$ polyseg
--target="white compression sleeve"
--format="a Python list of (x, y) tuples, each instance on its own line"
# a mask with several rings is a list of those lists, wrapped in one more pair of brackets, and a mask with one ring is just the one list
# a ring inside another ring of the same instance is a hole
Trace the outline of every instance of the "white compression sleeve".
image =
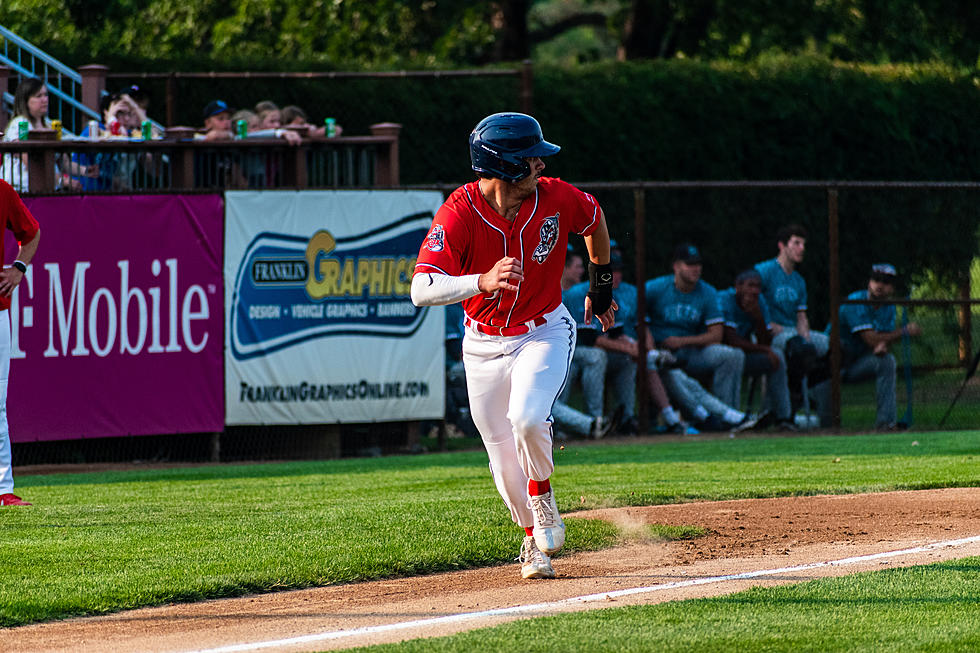
[(414, 275), (411, 288), (411, 296), (413, 303), (417, 306), (427, 306), (451, 304), (468, 298), (480, 293), (478, 285), (480, 274), (474, 274), (457, 277), (448, 275), (424, 272)]

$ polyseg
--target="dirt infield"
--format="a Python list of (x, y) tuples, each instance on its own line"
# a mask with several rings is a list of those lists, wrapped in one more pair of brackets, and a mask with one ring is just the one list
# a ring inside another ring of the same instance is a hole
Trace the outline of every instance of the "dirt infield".
[[(556, 556), (557, 580), (522, 581), (516, 564), (451, 573), (135, 610), (105, 617), (77, 619), (0, 631), (4, 651), (189, 651), (269, 642), (268, 646), (248, 650), (302, 651), (325, 650), (451, 633), (517, 618), (564, 611), (712, 596), (763, 584), (770, 585), (894, 566), (905, 566), (980, 555), (980, 541), (921, 550), (922, 546), (980, 535), (980, 491), (976, 488), (716, 502), (578, 512), (573, 516), (608, 519), (628, 533), (639, 533), (643, 524), (653, 523), (704, 526), (710, 534), (697, 540), (673, 542), (645, 541), (638, 535), (629, 543), (611, 550)], [(847, 559), (846, 564), (787, 569), (796, 566)], [(909, 553), (858, 560), (852, 558), (920, 548)], [(493, 613), (498, 609), (533, 604), (521, 613)], [(629, 596), (609, 595), (630, 588), (651, 588)], [(595, 594), (590, 601), (553, 602)], [(728, 578), (767, 570), (777, 570), (747, 578)]]

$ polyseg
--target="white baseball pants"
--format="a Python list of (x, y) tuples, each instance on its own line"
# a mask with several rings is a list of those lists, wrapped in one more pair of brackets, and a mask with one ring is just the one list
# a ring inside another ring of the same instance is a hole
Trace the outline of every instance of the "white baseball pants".
[(6, 403), (11, 351), (11, 333), (9, 317), (9, 311), (0, 311), (0, 494), (12, 493), (14, 485), (12, 471), (11, 445), (9, 435), (6, 411)]
[(507, 337), (485, 335), (468, 327), (464, 337), (463, 352), (471, 414), (486, 448), (494, 481), (515, 522), (522, 527), (533, 527), (533, 516), (528, 504), (527, 484), (529, 479), (540, 481), (548, 480), (554, 470), (551, 407), (564, 386), (575, 344), (575, 324), (564, 305), (545, 315), (546, 323), (523, 335)]

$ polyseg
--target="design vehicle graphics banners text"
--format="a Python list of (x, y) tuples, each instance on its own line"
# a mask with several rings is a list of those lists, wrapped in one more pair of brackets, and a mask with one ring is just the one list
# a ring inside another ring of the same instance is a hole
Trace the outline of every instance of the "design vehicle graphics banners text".
[[(12, 440), (25, 441), (221, 431), (224, 419), (223, 392), (222, 205), (220, 195), (25, 197), (25, 203), (41, 225), (39, 250), (13, 296), (11, 310), (11, 369), (7, 403)], [(16, 256), (17, 244), (8, 231), (4, 249), (8, 264)]]
[(442, 416), (444, 387), (443, 310), (414, 307), (409, 296), (416, 255), (442, 199), (440, 193), (420, 191), (244, 191), (226, 193), (225, 285), (226, 298), (226, 421), (230, 424), (279, 423), (367, 422), (433, 418)]

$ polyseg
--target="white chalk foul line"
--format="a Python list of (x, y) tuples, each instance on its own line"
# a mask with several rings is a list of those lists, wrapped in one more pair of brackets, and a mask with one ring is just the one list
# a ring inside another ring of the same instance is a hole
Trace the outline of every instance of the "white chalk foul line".
[(187, 653), (232, 653), (303, 644), (444, 624), (452, 624), (491, 617), (520, 615), (551, 611), (570, 605), (602, 601), (623, 597), (672, 589), (804, 571), (825, 567), (842, 566), (926, 552), (938, 549), (955, 547), (980, 542), (980, 535), (960, 539), (938, 542), (912, 548), (853, 557), (837, 560), (816, 562), (793, 566), (718, 576), (698, 578), (649, 586), (584, 595), (552, 602), (524, 605), (428, 618), (382, 625), (362, 627), (348, 630), (332, 631), (276, 640), (224, 646), (216, 648), (195, 650)]

